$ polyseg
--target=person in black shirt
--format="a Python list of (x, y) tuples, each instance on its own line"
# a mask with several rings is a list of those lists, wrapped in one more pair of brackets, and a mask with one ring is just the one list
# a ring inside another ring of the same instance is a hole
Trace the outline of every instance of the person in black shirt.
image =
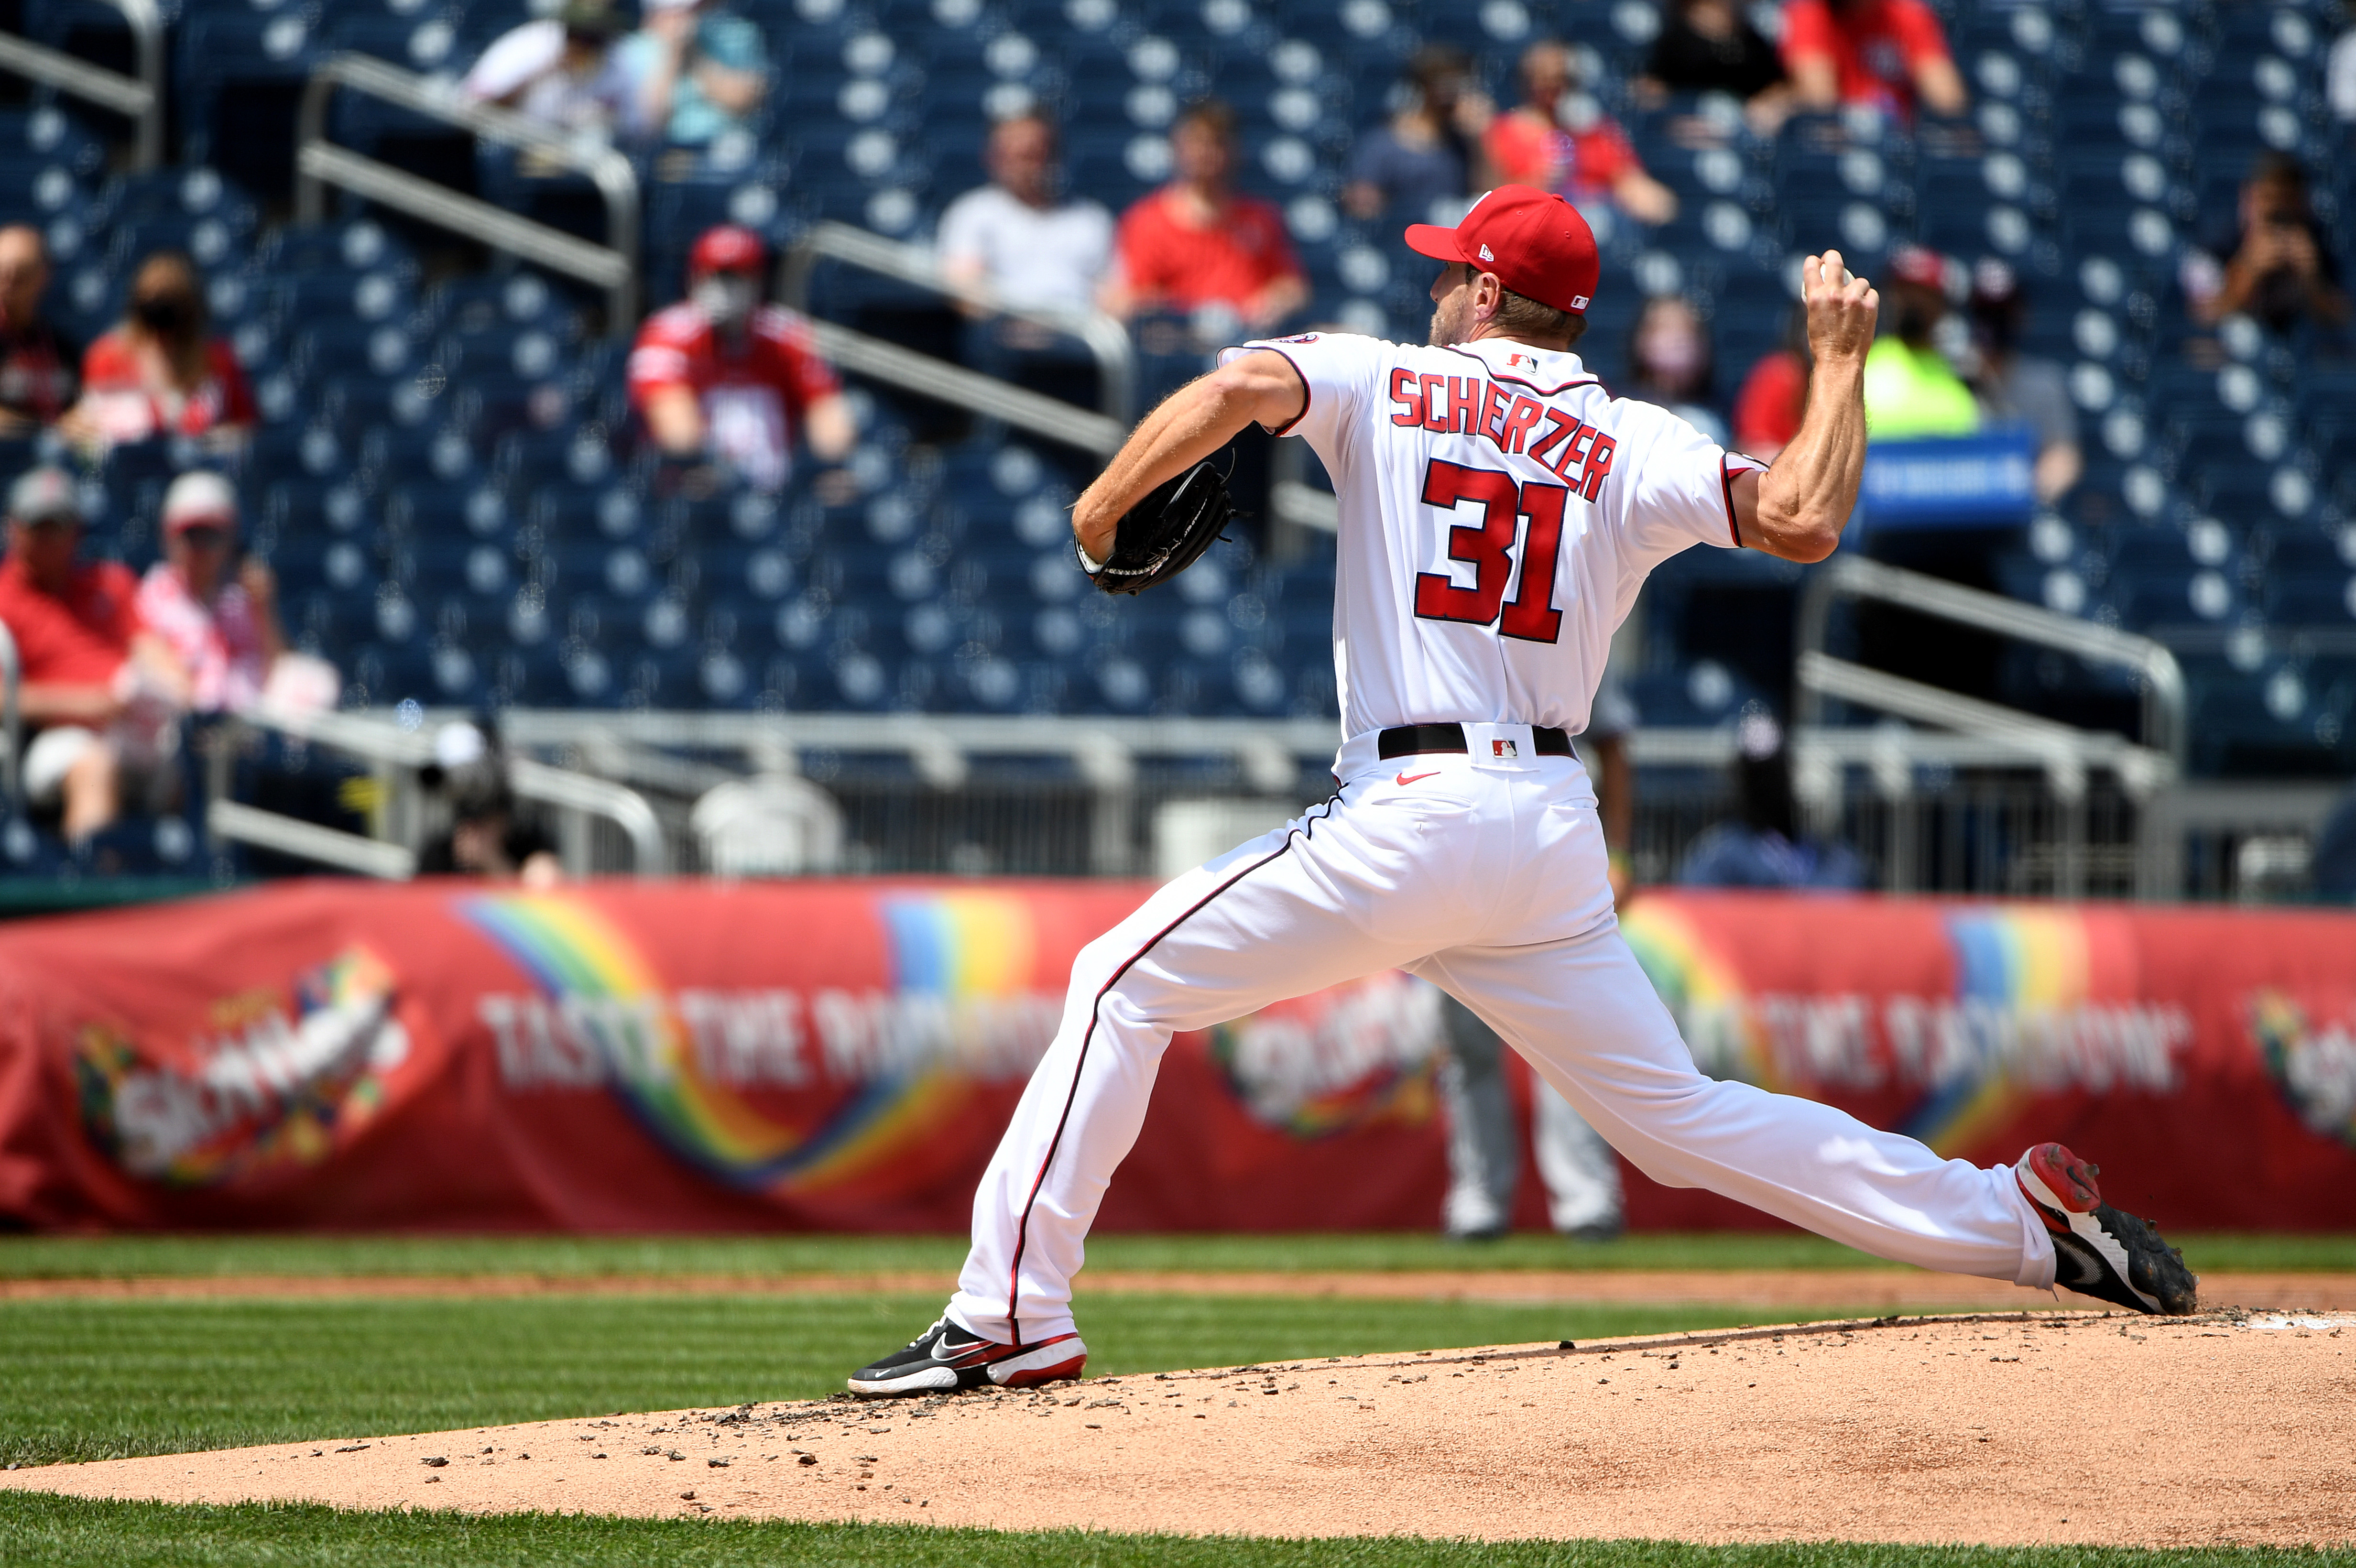
[(1780, 53), (1731, 0), (1665, 0), (1661, 27), (1637, 87), (1640, 98), (1656, 104), (1672, 93), (1713, 91), (1728, 93), (1743, 101), (1747, 117), (1761, 134), (1771, 134), (1792, 110), (1792, 99)]
[(2329, 239), (2309, 201), (2308, 174), (2297, 159), (2279, 154), (2263, 155), (2242, 190), (2237, 231), (2203, 250), (2187, 252), (2180, 276), (2192, 318), (2206, 326), (2234, 314), (2248, 314), (2278, 333), (2286, 333), (2306, 319), (2327, 327), (2345, 326), (2351, 312)]
[(68, 341), (38, 310), (51, 272), (40, 232), (26, 224), (0, 228), (0, 438), (26, 436), (53, 422), (75, 403), (80, 347)]

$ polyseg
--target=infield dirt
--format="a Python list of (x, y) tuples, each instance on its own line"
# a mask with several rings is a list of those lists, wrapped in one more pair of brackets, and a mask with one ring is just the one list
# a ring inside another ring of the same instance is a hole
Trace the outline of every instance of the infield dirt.
[(1061, 1527), (1292, 1536), (1661, 1538), (1708, 1542), (1794, 1539), (2006, 1544), (2356, 1544), (2356, 1314), (2234, 1311), (2175, 1321), (2078, 1312), (1885, 1319), (1547, 1346), (1285, 1362), (881, 1403), (833, 1401), (581, 1419), (418, 1435), (359, 1437), (15, 1471), (0, 1486), (164, 1501), (315, 1500), (345, 1507), (893, 1520), (1027, 1530)]

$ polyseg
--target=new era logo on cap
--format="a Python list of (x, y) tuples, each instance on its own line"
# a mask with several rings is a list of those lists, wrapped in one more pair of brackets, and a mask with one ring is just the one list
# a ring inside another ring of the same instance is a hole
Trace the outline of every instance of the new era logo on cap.
[(1489, 246), (1484, 243), (1479, 247), (1479, 258), (1485, 262), (1494, 262), (1494, 259)]

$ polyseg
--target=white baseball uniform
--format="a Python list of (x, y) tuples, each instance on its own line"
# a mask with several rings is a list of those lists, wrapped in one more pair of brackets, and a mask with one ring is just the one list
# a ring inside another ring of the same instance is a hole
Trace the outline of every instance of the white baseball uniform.
[[(1341, 529), (1333, 639), (1344, 728), (1333, 795), (1290, 824), (1173, 880), (1077, 957), (1058, 1035), (1031, 1081), (975, 1197), (972, 1248), (948, 1311), (965, 1328), (1002, 1342), (1033, 1343), (1073, 1329), (1069, 1289), (1103, 1193), (1141, 1129), (1160, 1059), (1173, 1031), (1205, 1029), (1277, 1001), (1391, 966), (1422, 976), (1469, 1005), (1635, 1166), (1665, 1185), (1706, 1187), (1863, 1250), (1933, 1269), (2051, 1285), (2053, 1248), (2006, 1165), (1982, 1170), (1815, 1103), (1703, 1077), (1617, 929), (1593, 789), (1556, 731), (1581, 730), (1616, 627), (1654, 565), (1697, 542), (1736, 548), (1730, 483), (1755, 461), (1721, 450), (1663, 409), (1610, 397), (1574, 355), (1498, 339), (1438, 348), (1314, 333), (1256, 345), (1288, 357), (1308, 390), (1307, 408), (1284, 432), (1307, 438), (1337, 485)], [(1384, 753), (1387, 729), (1458, 724), (1464, 750)]]

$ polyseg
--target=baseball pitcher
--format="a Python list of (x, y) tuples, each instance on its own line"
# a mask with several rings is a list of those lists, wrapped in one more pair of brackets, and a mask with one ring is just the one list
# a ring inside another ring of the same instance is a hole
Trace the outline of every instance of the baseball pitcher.
[(1169, 1039), (1387, 967), (1426, 977), (1472, 1009), (1627, 1158), (1658, 1182), (1710, 1189), (1852, 1246), (1931, 1269), (2072, 1288), (2141, 1312), (2190, 1313), (2197, 1282), (2148, 1224), (2102, 1203), (2092, 1166), (2049, 1142), (2008, 1166), (1979, 1168), (1815, 1103), (1703, 1077), (1616, 926), (1594, 791), (1569, 741), (1586, 725), (1612, 635), (1655, 565), (1697, 543), (1816, 562), (1835, 549), (1858, 493), (1867, 438), (1859, 386), (1879, 300), (1832, 251), (1805, 260), (1803, 293), (1815, 368), (1802, 431), (1771, 466), (1719, 447), (1664, 409), (1609, 395), (1574, 353), (1601, 270), (1589, 225), (1559, 197), (1509, 185), (1484, 196), (1455, 229), (1410, 226), (1407, 242), (1440, 263), (1428, 345), (1321, 332), (1246, 345), (1148, 415), (1073, 511), (1079, 563), (1108, 592), (1150, 589), (1195, 559), (1230, 513), (1210, 458), (1251, 421), (1308, 441), (1335, 481), (1341, 512), (1333, 646), (1344, 731), (1333, 795), (1290, 824), (1173, 881), (1077, 957), (1058, 1035), (1032, 1078), (975, 1197), (971, 1250), (946, 1313), (917, 1339), (852, 1374), (852, 1392), (882, 1396), (1077, 1377), (1087, 1356), (1071, 1311), (1071, 1287), (1099, 1200), (1139, 1133)]

